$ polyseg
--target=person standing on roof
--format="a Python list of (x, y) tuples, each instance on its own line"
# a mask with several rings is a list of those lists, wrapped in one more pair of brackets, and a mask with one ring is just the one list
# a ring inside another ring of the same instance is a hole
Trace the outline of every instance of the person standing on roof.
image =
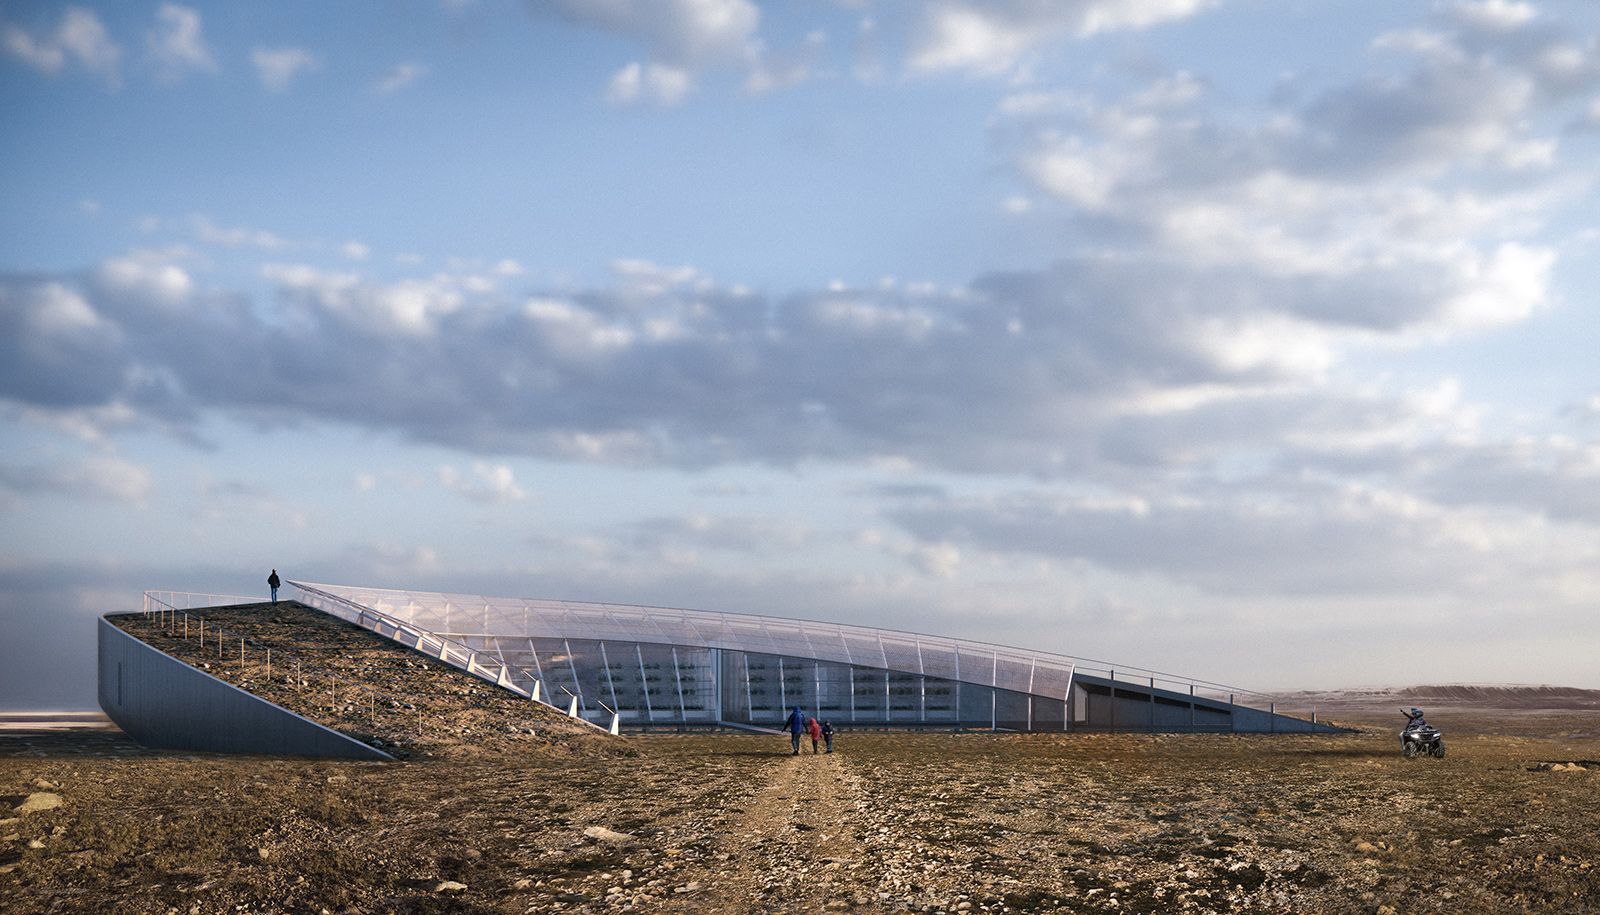
[(271, 602), (275, 604), (277, 601), (278, 590), (281, 583), (278, 575), (274, 567), (271, 571), (267, 580), (271, 593)]
[(791, 733), (792, 755), (799, 755), (801, 734), (805, 727), (805, 717), (800, 706), (796, 705), (785, 720), (785, 728)]

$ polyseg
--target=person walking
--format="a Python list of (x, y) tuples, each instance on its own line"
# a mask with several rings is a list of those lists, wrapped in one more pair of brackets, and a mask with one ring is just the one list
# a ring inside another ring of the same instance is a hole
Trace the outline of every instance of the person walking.
[(826, 748), (825, 753), (833, 753), (833, 743), (834, 729), (830, 722), (824, 721), (821, 726), (821, 734), (825, 743)]
[(792, 755), (798, 755), (800, 751), (800, 744), (801, 734), (805, 727), (805, 717), (800, 706), (796, 705), (785, 720), (785, 728), (791, 733)]
[(807, 720), (807, 728), (811, 741), (814, 755), (819, 752), (818, 745), (822, 735), (822, 731), (820, 723), (814, 716)]
[(271, 602), (275, 604), (277, 602), (278, 590), (281, 583), (278, 575), (274, 567), (271, 571), (267, 580), (271, 593)]

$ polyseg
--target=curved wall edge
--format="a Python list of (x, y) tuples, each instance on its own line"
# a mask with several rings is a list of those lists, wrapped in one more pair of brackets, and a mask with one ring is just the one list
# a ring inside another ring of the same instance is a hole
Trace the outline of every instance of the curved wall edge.
[(154, 747), (228, 753), (301, 756), (390, 761), (393, 756), (258, 697), (164, 653), (116, 627), (103, 616), (98, 620), (98, 695), (100, 707), (121, 728), (141, 744)]

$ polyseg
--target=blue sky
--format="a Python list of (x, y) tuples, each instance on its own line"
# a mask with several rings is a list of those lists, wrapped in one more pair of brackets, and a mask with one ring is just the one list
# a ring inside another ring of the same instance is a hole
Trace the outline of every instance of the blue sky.
[(1595, 174), (1600, 148), (1600, 10), (1590, 3), (1453, 0), (1415, 4), (1236, 0), (752, 3), (742, 0), (368, 4), (0, 4), (0, 707), (92, 706), (92, 619), (152, 587), (254, 593), (270, 567), (302, 580), (794, 614), (1036, 646), (1266, 689), (1461, 680), (1600, 686), (1600, 385)]

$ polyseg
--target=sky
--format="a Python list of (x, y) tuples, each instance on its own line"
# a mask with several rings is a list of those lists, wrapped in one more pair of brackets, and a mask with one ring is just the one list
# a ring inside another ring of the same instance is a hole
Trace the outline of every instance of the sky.
[(1143, 666), (1259, 690), (1475, 681), (1600, 687), (1600, 44), (1600, 4), (1506, 0), (964, 0), (755, 3), (744, 0), (399, 1), (361, 4), (0, 3), (0, 708), (93, 708), (95, 617), (138, 607), (143, 588), (263, 595), (269, 567), (295, 580), (788, 615), (964, 637)]

